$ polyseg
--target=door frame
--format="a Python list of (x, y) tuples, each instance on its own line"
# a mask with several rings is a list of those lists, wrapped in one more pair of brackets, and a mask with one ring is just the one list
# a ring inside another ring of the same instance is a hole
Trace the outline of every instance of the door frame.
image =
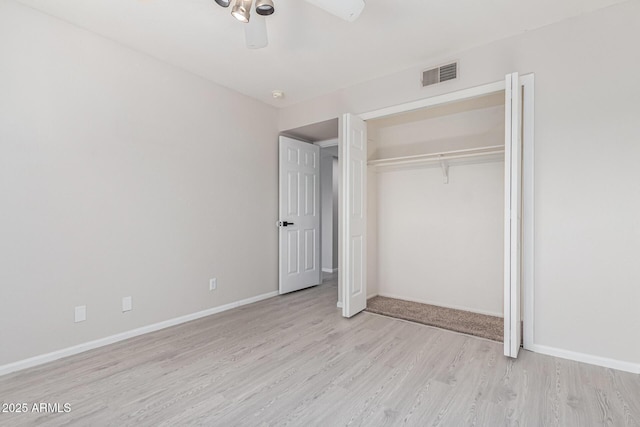
[[(522, 201), (523, 205), (522, 214), (522, 297), (521, 306), (523, 313), (523, 348), (532, 351), (534, 343), (534, 210), (534, 73), (520, 76), (520, 82), (523, 89), (522, 110), (523, 108), (522, 125)], [(505, 79), (496, 82), (425, 98), (414, 101), (357, 114), (364, 121), (385, 117), (481, 96), (500, 91), (505, 90)], [(342, 240), (338, 245), (339, 255), (339, 269), (346, 261)], [(343, 188), (343, 165), (339, 158), (339, 188)], [(347, 219), (340, 208), (338, 221), (340, 229)], [(340, 301), (345, 301), (344, 286), (339, 282), (340, 296)], [(339, 193), (339, 204), (347, 203), (344, 192)], [(341, 151), (343, 142), (341, 135), (338, 142)]]

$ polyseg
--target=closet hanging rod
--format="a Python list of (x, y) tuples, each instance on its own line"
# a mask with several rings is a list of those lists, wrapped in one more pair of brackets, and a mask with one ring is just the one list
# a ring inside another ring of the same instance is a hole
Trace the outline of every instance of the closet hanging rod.
[(467, 158), (491, 156), (504, 153), (504, 145), (497, 145), (471, 149), (457, 150), (442, 152), (419, 155), (408, 156), (371, 160), (367, 164), (374, 167), (389, 166), (403, 165), (425, 163), (437, 163), (446, 160), (462, 159)]

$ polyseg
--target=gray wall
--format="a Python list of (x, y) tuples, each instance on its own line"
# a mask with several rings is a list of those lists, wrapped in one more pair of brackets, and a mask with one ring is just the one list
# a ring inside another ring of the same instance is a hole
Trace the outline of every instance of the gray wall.
[[(275, 109), (14, 2), (0, 2), (0, 261), (0, 365), (277, 290), (277, 144)], [(74, 324), (74, 306), (87, 304), (87, 321)], [(133, 312), (121, 313), (121, 298), (133, 296)], [(210, 292), (207, 285), (210, 277), (218, 278), (218, 290)]]
[(324, 271), (337, 269), (338, 263), (338, 230), (337, 226), (338, 222), (338, 186), (337, 175), (338, 171), (337, 166), (337, 147), (329, 147), (327, 148), (321, 148), (321, 161), (320, 165), (321, 183), (321, 200), (322, 210), (321, 214), (322, 228), (322, 267)]
[(332, 254), (332, 265), (334, 270), (338, 268), (338, 245), (339, 241), (338, 236), (338, 216), (339, 212), (338, 208), (339, 192), (339, 179), (338, 158), (334, 156), (332, 160), (333, 165), (332, 172), (332, 215), (333, 219), (332, 224), (332, 243), (333, 247)]

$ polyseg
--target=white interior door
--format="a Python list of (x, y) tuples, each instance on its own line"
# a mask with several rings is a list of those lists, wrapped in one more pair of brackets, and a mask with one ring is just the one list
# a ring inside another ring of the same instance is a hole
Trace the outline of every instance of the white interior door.
[(341, 183), (339, 227), (340, 225), (339, 246), (341, 253), (339, 270), (343, 301), (343, 317), (351, 317), (365, 309), (367, 302), (366, 275), (366, 204), (367, 126), (363, 120), (351, 114), (345, 114), (341, 122), (340, 145)]
[(321, 284), (320, 247), (320, 211), (319, 146), (281, 136), (279, 144), (279, 292), (282, 294)]
[(504, 281), (504, 352), (505, 356), (517, 358), (521, 343), (521, 312), (520, 308), (521, 264), (521, 235), (522, 187), (521, 179), (522, 157), (522, 93), (518, 73), (513, 73), (506, 76), (505, 105), (505, 226), (504, 265), (505, 270)]

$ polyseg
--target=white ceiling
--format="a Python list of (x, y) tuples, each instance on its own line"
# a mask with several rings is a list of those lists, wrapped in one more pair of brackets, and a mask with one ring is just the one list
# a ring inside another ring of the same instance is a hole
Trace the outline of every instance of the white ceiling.
[[(286, 106), (384, 75), (418, 65), (431, 66), (430, 59), (514, 35), (626, 0), (443, 0), (437, 1), (415, 0), (366, 0), (366, 6), (360, 18), (352, 23), (347, 23), (301, 0), (274, 0), (276, 13), (267, 18), (270, 46), (260, 50), (245, 49), (243, 25), (230, 16), (230, 9), (223, 9), (212, 0), (17, 0), (23, 3), (194, 73), (205, 78), (275, 106)], [(285, 99), (275, 100), (270, 96), (273, 89), (285, 90)]]

